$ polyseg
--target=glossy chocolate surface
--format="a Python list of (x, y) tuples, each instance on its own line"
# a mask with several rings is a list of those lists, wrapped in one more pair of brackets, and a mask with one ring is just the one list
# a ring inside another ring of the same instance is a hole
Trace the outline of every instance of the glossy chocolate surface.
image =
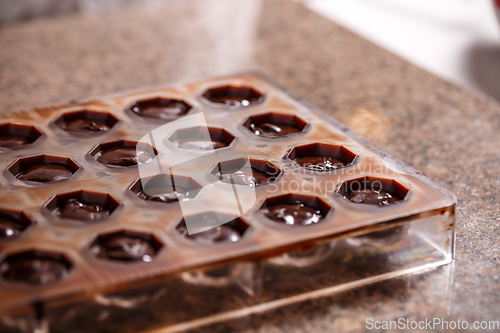
[(0, 215), (0, 240), (4, 239), (13, 238), (19, 235), (24, 229), (23, 225), (18, 221), (8, 216), (1, 214)]
[(385, 190), (381, 189), (371, 190), (373, 189), (367, 189), (365, 190), (360, 190), (351, 192), (345, 195), (345, 197), (354, 203), (373, 205), (380, 206), (387, 206), (400, 200), (391, 193)]
[(65, 131), (83, 134), (89, 133), (104, 132), (109, 130), (110, 126), (106, 123), (101, 121), (85, 119), (74, 119), (66, 122), (63, 127)]
[(1, 135), (0, 138), (0, 147), (8, 148), (12, 148), (30, 144), (31, 142), (27, 137), (15, 135)]
[(160, 202), (168, 203), (178, 201), (188, 200), (195, 197), (196, 194), (195, 191), (191, 191), (187, 188), (182, 186), (176, 185), (175, 187), (171, 186), (167, 186), (155, 188), (149, 188), (147, 191), (143, 190), (137, 193), (138, 197), (144, 200)]
[(258, 125), (254, 123), (250, 124), (249, 128), (252, 132), (258, 136), (269, 138), (285, 137), (285, 136), (296, 133), (301, 132), (295, 127), (282, 124), (277, 124), (266, 122), (268, 123), (263, 123)]
[(153, 99), (155, 100), (143, 101), (139, 102), (132, 106), (131, 110), (140, 116), (149, 118), (158, 119), (166, 121), (171, 121), (176, 119), (186, 114), (189, 110), (190, 106), (185, 103), (181, 101), (176, 100), (160, 99)]
[(56, 163), (49, 163), (45, 164), (40, 164), (32, 166), (16, 175), (16, 179), (17, 178), (24, 181), (43, 182), (41, 183), (59, 181), (67, 179), (71, 177), (73, 173), (67, 165)]
[(309, 170), (318, 171), (329, 171), (337, 169), (342, 167), (346, 165), (343, 161), (337, 158), (332, 157), (314, 156), (308, 157), (301, 157), (294, 159), (295, 163)]
[(315, 208), (299, 203), (295, 204), (282, 204), (276, 205), (266, 208), (265, 212), (266, 216), (275, 221), (283, 222), (288, 225), (301, 225), (303, 226), (318, 223), (323, 217), (321, 211)]
[(91, 204), (82, 202), (77, 199), (72, 198), (65, 201), (62, 206), (59, 207), (58, 211), (58, 215), (61, 217), (79, 220), (87, 221), (91, 221), (100, 219), (110, 215), (113, 209), (110, 207), (98, 204)]
[(36, 285), (43, 285), (56, 282), (62, 279), (68, 272), (68, 268), (61, 262), (44, 258), (30, 257), (25, 258), (20, 258), (12, 262), (5, 262), (0, 266), (0, 270), (2, 273), (2, 277), (10, 281)]
[(175, 142), (177, 146), (182, 149), (191, 150), (203, 151), (222, 148), (227, 147), (227, 143), (223, 141), (215, 139), (187, 139), (183, 140), (179, 140)]
[(202, 232), (196, 233), (191, 235), (187, 234), (187, 229), (182, 229), (182, 234), (184, 234), (186, 238), (193, 240), (198, 243), (210, 245), (211, 244), (231, 242), (236, 242), (240, 240), (242, 236), (240, 232), (229, 226), (221, 225)]
[(91, 252), (95, 254), (97, 257), (115, 260), (128, 261), (136, 261), (141, 260), (146, 261), (150, 261), (152, 256), (154, 256), (157, 252), (149, 242), (138, 237), (122, 235), (117, 235), (96, 244), (91, 248)]
[(114, 147), (112, 148), (106, 149), (99, 153), (96, 159), (100, 163), (105, 165), (116, 166), (124, 166), (122, 167), (134, 166), (140, 163), (146, 163), (150, 161), (154, 158), (151, 154), (147, 152), (142, 150), (138, 150), (134, 147)]
[(245, 168), (241, 169), (236, 169), (220, 172), (215, 176), (225, 183), (232, 183), (245, 186), (251, 187), (259, 185), (268, 183), (274, 179), (274, 178), (261, 171), (254, 168)]

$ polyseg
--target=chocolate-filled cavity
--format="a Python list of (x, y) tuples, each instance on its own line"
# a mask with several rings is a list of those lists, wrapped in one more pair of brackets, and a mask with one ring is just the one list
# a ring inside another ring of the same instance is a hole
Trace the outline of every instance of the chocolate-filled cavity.
[(54, 122), (58, 127), (67, 132), (74, 134), (96, 134), (109, 131), (119, 120), (111, 114), (107, 112), (87, 110), (83, 110), (81, 111), (69, 112), (65, 113)]
[(298, 117), (294, 115), (272, 112), (273, 113), (268, 113), (249, 117), (244, 123), (243, 126), (247, 128), (255, 134), (255, 135), (266, 138), (279, 138), (302, 132), (306, 128), (307, 123)]
[(206, 151), (223, 148), (228, 146), (234, 141), (235, 137), (224, 129), (212, 127), (193, 127), (191, 128), (181, 129), (176, 131), (168, 140), (181, 149), (196, 151)]
[(206, 99), (213, 103), (221, 104), (230, 107), (234, 106), (239, 107), (241, 106), (246, 107), (261, 102), (263, 98), (262, 94), (256, 90), (250, 87), (240, 86), (228, 86), (230, 85), (220, 87), (208, 89), (202, 96)]
[(73, 174), (69, 166), (63, 164), (53, 163), (48, 163), (46, 164), (41, 164), (32, 166), (22, 171), (16, 175), (16, 178), (25, 181), (41, 182), (41, 183), (61, 181), (70, 178)]
[(343, 146), (321, 143), (315, 143), (296, 147), (295, 147), (286, 154), (284, 158), (294, 161), (294, 163), (310, 171), (332, 171), (352, 165), (355, 158), (356, 154)]
[(144, 151), (131, 147), (115, 147), (104, 150), (100, 152), (96, 159), (100, 163), (105, 165), (118, 166), (128, 167), (129, 166), (134, 166), (141, 163), (146, 163), (151, 161), (154, 157), (148, 152)]
[(130, 190), (139, 198), (143, 200), (156, 202), (167, 203), (190, 200), (198, 194), (202, 187), (201, 185), (189, 177), (166, 174), (159, 174), (152, 177), (139, 178), (130, 186)]
[(409, 190), (404, 186), (395, 180), (375, 177), (364, 177), (346, 181), (338, 188), (337, 192), (352, 203), (384, 207), (395, 204), (403, 200), (406, 196)]
[(271, 206), (266, 208), (265, 211), (266, 216), (275, 221), (282, 222), (288, 225), (299, 225), (304, 226), (317, 223), (323, 218), (323, 216), (320, 210), (303, 204), (304, 203), (297, 203), (295, 204), (282, 204)]
[(9, 216), (4, 215), (0, 213), (0, 240), (2, 240), (16, 237), (20, 235), (24, 229), (24, 226), (20, 224), (20, 222), (16, 220)]
[(44, 285), (54, 283), (61, 280), (68, 274), (70, 267), (69, 263), (63, 256), (31, 251), (22, 254), (9, 257), (0, 265), (0, 271), (3, 278), (12, 282), (34, 285)]
[(16, 123), (5, 123), (0, 125), (0, 147), (5, 148), (17, 148), (25, 146), (31, 144), (43, 134), (36, 127), (29, 125), (20, 124)]
[(147, 118), (156, 119), (164, 121), (172, 121), (179, 118), (183, 116), (192, 108), (190, 105), (183, 101), (173, 99), (159, 98), (155, 98), (153, 99), (137, 101), (130, 109), (133, 112), (139, 116)]
[(220, 179), (222, 182), (227, 183), (234, 184), (251, 187), (271, 182), (274, 180), (274, 176), (271, 176), (255, 168), (244, 168), (242, 169), (234, 169), (221, 172), (217, 173), (216, 177)]
[(126, 231), (120, 231), (114, 233), (98, 236), (97, 238), (90, 247), (90, 252), (98, 258), (129, 262), (134, 261), (139, 261), (150, 262), (163, 245), (152, 235)]
[(202, 232), (196, 233), (191, 235), (187, 234), (187, 229), (184, 229), (183, 235), (187, 238), (201, 244), (205, 244), (209, 245), (218, 243), (235, 242), (239, 241), (242, 236), (238, 230), (236, 230), (229, 226), (221, 225)]
[(66, 200), (63, 204), (59, 209), (59, 216), (65, 218), (90, 221), (101, 219), (111, 214), (113, 208), (98, 204), (91, 204), (82, 202), (77, 199), (73, 198)]
[(167, 186), (156, 188), (150, 188), (145, 191), (143, 190), (137, 193), (137, 196), (143, 200), (159, 202), (168, 203), (187, 200), (191, 199), (195, 197), (198, 191), (191, 191), (186, 187), (178, 185), (176, 186)]
[(381, 206), (386, 206), (396, 202), (400, 199), (396, 199), (395, 195), (389, 192), (382, 189), (363, 189), (365, 190), (360, 190), (348, 193), (345, 197), (354, 203)]

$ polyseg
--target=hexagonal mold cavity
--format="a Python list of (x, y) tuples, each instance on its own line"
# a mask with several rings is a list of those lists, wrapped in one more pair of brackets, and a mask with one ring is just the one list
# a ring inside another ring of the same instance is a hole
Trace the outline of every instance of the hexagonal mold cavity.
[(6, 123), (0, 124), (0, 148), (17, 148), (24, 147), (33, 143), (41, 136), (44, 134), (34, 126), (23, 124), (10, 122)]
[(24, 212), (20, 211), (0, 208), (0, 241), (13, 239), (19, 237), (30, 225), (34, 223)]
[(187, 114), (187, 113), (192, 107), (191, 105), (181, 100), (172, 99), (160, 97), (157, 98), (143, 99), (136, 102), (129, 108), (130, 111), (138, 116), (154, 120), (160, 120), (165, 122), (169, 122), (178, 119)]
[(262, 114), (249, 117), (244, 123), (243, 126), (259, 137), (270, 138), (274, 139), (284, 137), (302, 132), (307, 127), (307, 122), (294, 115), (275, 112), (269, 112), (271, 113)]
[(68, 275), (72, 267), (71, 262), (63, 254), (54, 252), (38, 250), (30, 250), (23, 252), (9, 255), (4, 259), (0, 265), (0, 273), (2, 278), (11, 282), (33, 285), (44, 285), (57, 282), (61, 280)]
[(211, 88), (205, 91), (202, 96), (204, 98), (212, 103), (224, 105), (230, 107), (245, 107), (256, 104), (260, 103), (264, 99), (264, 95), (262, 93), (251, 87), (245, 86), (241, 86), (228, 85), (224, 86)]
[(226, 129), (211, 127), (207, 127), (197, 126), (199, 127), (194, 127), (178, 130), (171, 135), (168, 140), (181, 149), (195, 151), (206, 151), (214, 149), (218, 149), (227, 147), (235, 140), (235, 136), (225, 130)]
[(331, 206), (318, 197), (314, 196), (295, 194), (291, 193), (269, 198), (266, 199), (260, 208), (260, 211), (268, 218), (274, 222), (291, 226), (304, 226), (313, 225), (321, 222), (328, 213), (334, 209)]
[[(249, 228), (249, 224), (239, 217), (235, 218), (227, 215), (213, 212), (208, 212), (188, 217), (189, 223), (195, 223), (197, 227), (202, 226), (202, 229), (207, 229), (200, 232), (189, 234), (186, 225), (185, 219), (182, 220), (176, 228), (176, 231), (181, 234), (185, 238), (202, 245), (209, 245), (238, 242), (243, 237)], [(230, 221), (225, 223), (221, 225), (223, 221)], [(205, 226), (209, 229), (203, 228)], [(215, 225), (215, 227), (209, 227)]]
[(84, 110), (80, 110), (82, 111), (66, 112), (53, 122), (63, 130), (72, 134), (96, 134), (108, 131), (120, 120), (110, 113), (102, 111)]
[(101, 220), (111, 215), (114, 210), (121, 204), (109, 194), (105, 193), (82, 190), (78, 191), (55, 195), (45, 206), (45, 208), (57, 217), (84, 222), (92, 222)]
[(100, 144), (93, 148), (89, 153), (97, 162), (108, 167), (128, 167), (135, 166), (139, 164), (147, 163), (152, 161), (158, 153), (157, 149), (147, 143), (128, 140), (119, 140)]
[(212, 169), (211, 174), (220, 180), (225, 183), (233, 184), (251, 187), (268, 184), (277, 180), (282, 172), (280, 168), (270, 161), (255, 159), (238, 158), (233, 160), (221, 161)]
[(409, 191), (410, 190), (395, 180), (368, 176), (345, 181), (339, 186), (336, 192), (340, 194), (352, 203), (379, 206), (388, 206), (404, 200)]
[(284, 158), (292, 161), (305, 169), (313, 171), (331, 171), (350, 166), (354, 161), (357, 155), (345, 147), (337, 145), (322, 143), (314, 143), (295, 147), (288, 152)]
[(17, 159), (7, 170), (19, 180), (29, 183), (51, 183), (68, 179), (81, 167), (70, 158), (66, 157), (43, 154), (27, 157)]
[(192, 199), (197, 195), (203, 186), (190, 177), (167, 174), (159, 174), (151, 177), (138, 178), (130, 187), (130, 190), (138, 197), (142, 200), (165, 203), (170, 203), (180, 201), (184, 201)]
[(126, 230), (118, 231), (100, 235), (93, 241), (89, 247), (90, 253), (99, 258), (104, 259), (126, 262), (132, 262), (136, 261), (151, 262), (158, 252), (163, 246), (162, 242), (156, 238), (153, 234)]

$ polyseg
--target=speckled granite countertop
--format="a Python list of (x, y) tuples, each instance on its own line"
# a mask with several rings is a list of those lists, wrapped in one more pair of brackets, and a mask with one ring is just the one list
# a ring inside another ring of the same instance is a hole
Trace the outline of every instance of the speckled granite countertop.
[(402, 317), (412, 320), (446, 316), (450, 320), (500, 320), (500, 215), (498, 207), (500, 198), (500, 105), (487, 97), (443, 81), (305, 9), (299, 3), (277, 0), (205, 0), (188, 2), (174, 1), (164, 5), (141, 8), (133, 7), (98, 16), (75, 15), (9, 26), (0, 30), (0, 99), (3, 110), (20, 109), (182, 80), (190, 80), (258, 69), (343, 122), (381, 147), (458, 195), (455, 263), (426, 273), (376, 284), (339, 295), (290, 306), (275, 311), (205, 328), (203, 332), (306, 332), (365, 331), (365, 319), (394, 320)]

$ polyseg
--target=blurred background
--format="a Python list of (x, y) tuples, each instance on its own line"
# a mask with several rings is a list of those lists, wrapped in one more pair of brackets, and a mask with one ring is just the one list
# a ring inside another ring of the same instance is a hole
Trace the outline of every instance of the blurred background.
[[(495, 12), (495, 5), (500, 9), (500, 0), (313, 0), (299, 0), (311, 9), (415, 64), (445, 79), (480, 91), (500, 101), (500, 25)], [(187, 1), (185, 0), (0, 0), (0, 28), (28, 20), (65, 15), (79, 12), (90, 15), (116, 9), (123, 6), (153, 6), (169, 1)]]

